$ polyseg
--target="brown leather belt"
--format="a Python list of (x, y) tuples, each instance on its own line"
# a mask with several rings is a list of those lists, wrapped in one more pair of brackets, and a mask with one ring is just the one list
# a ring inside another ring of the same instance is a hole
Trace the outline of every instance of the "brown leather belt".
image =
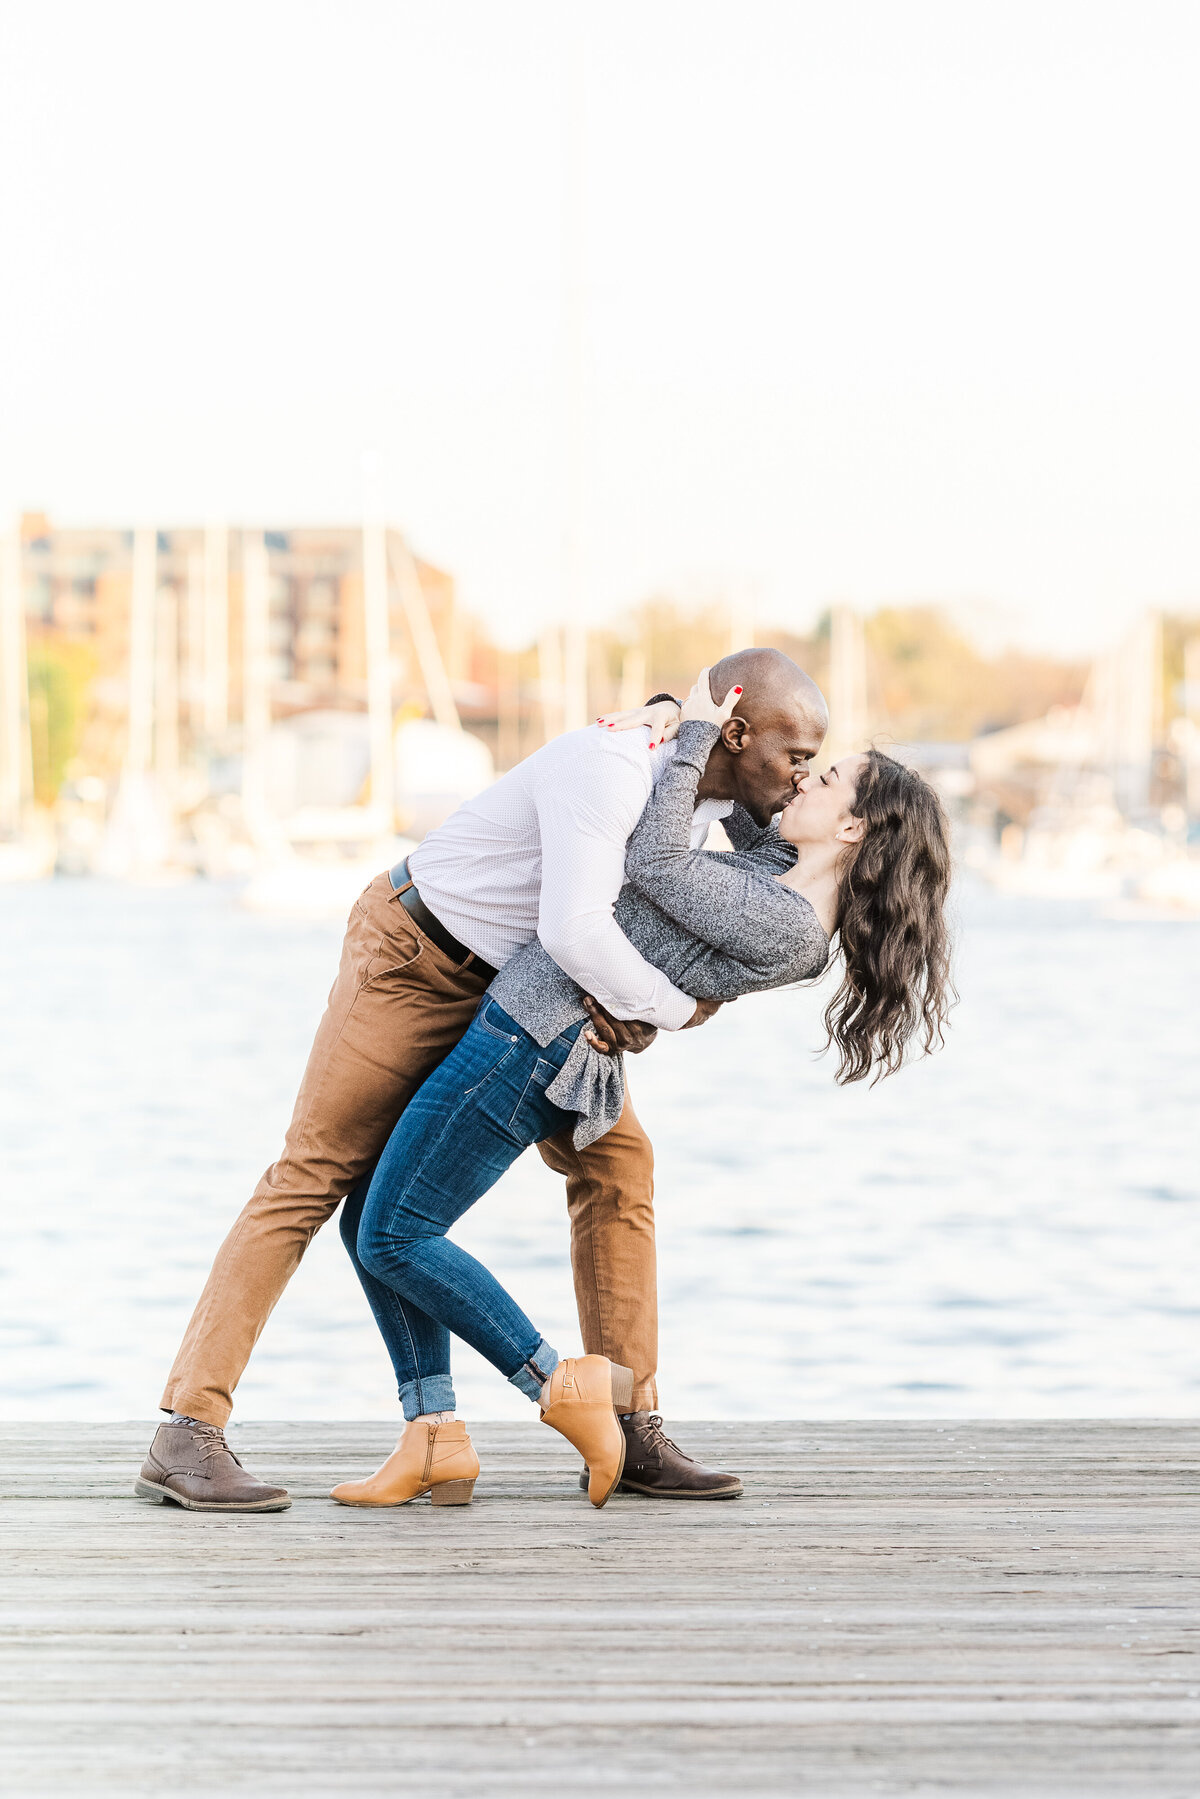
[(477, 971), (487, 983), (493, 980), (498, 972), (494, 967), (472, 952), (449, 932), (423, 902), (409, 872), (407, 857), (390, 870), (389, 879), (400, 903), (427, 937), (460, 966), (473, 960), (473, 972)]

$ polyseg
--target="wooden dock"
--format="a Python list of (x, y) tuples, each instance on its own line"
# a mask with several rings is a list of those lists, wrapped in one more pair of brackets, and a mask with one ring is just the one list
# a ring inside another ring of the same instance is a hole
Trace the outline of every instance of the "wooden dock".
[(1200, 1783), (1200, 1426), (1173, 1422), (681, 1425), (679, 1441), (745, 1476), (746, 1498), (726, 1504), (669, 1504), (620, 1495), (597, 1514), (578, 1490), (570, 1451), (536, 1423), (474, 1428), (484, 1470), (471, 1507), (356, 1513), (327, 1501), (330, 1484), (373, 1467), (395, 1439), (387, 1424), (241, 1425), (229, 1437), (251, 1468), (290, 1486), (297, 1501), (285, 1515), (218, 1518), (145, 1505), (129, 1497), (148, 1425), (0, 1426), (1, 1789), (5, 1795), (282, 1795), (585, 1799), (593, 1795), (903, 1795), (1195, 1799)]

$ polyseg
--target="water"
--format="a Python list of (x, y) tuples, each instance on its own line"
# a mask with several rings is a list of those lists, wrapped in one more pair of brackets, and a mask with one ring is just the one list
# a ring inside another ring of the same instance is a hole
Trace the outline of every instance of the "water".
[[(827, 1063), (813, 1060), (820, 996), (789, 993), (743, 1000), (702, 1030), (660, 1042), (630, 1068), (638, 1109), (657, 1146), (663, 1405), (671, 1416), (1187, 1415), (1196, 1409), (1200, 924), (1107, 919), (1084, 906), (1044, 905), (967, 888), (960, 898), (960, 1005), (946, 1052), (873, 1091), (835, 1089)], [(0, 1245), (0, 1415), (12, 1419), (148, 1417), (214, 1250), (278, 1144), (337, 957), (341, 926), (269, 919), (239, 911), (232, 893), (198, 884), (159, 891), (67, 881), (0, 889), (0, 1118), (6, 1219)], [(391, 1375), (334, 1228), (322, 1231), (269, 1325), (238, 1395), (241, 1417), (394, 1416)], [(459, 1230), (564, 1352), (576, 1346), (562, 1186), (531, 1151)], [(456, 1358), (460, 1405), (467, 1415), (528, 1418), (531, 1409), (463, 1347)]]

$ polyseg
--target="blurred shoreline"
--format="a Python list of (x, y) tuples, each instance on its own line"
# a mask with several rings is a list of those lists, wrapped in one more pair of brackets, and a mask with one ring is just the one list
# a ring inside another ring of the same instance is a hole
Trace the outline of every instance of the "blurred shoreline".
[(683, 693), (697, 671), (735, 648), (766, 639), (809, 670), (831, 706), (827, 760), (876, 742), (936, 784), (955, 821), (963, 860), (1006, 890), (1200, 912), (1200, 628), (1185, 615), (1147, 610), (1088, 667), (1009, 649), (984, 652), (937, 607), (831, 608), (804, 634), (764, 624), (740, 587), (696, 610), (656, 598), (602, 628), (571, 615), (521, 650), (504, 650), (460, 604), (453, 576), (424, 560), (368, 506), (361, 527), (65, 530), (30, 512), (0, 545), (0, 883), (57, 872), (145, 880), (254, 877), (262, 904), (321, 905), (372, 863), (386, 865), (472, 795), (551, 736), (660, 691)]

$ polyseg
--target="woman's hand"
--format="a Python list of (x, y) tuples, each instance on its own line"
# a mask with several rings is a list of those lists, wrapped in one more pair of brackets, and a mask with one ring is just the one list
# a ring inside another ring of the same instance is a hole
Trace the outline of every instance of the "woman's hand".
[(676, 737), (681, 712), (673, 701), (661, 701), (643, 707), (601, 715), (596, 721), (598, 728), (624, 731), (646, 726), (650, 729), (649, 749)]
[(712, 699), (709, 678), (710, 671), (706, 667), (700, 673), (680, 713), (680, 722), (691, 721), (708, 722), (719, 727), (730, 718), (743, 691), (741, 686), (732, 687), (724, 700), (719, 704)]

